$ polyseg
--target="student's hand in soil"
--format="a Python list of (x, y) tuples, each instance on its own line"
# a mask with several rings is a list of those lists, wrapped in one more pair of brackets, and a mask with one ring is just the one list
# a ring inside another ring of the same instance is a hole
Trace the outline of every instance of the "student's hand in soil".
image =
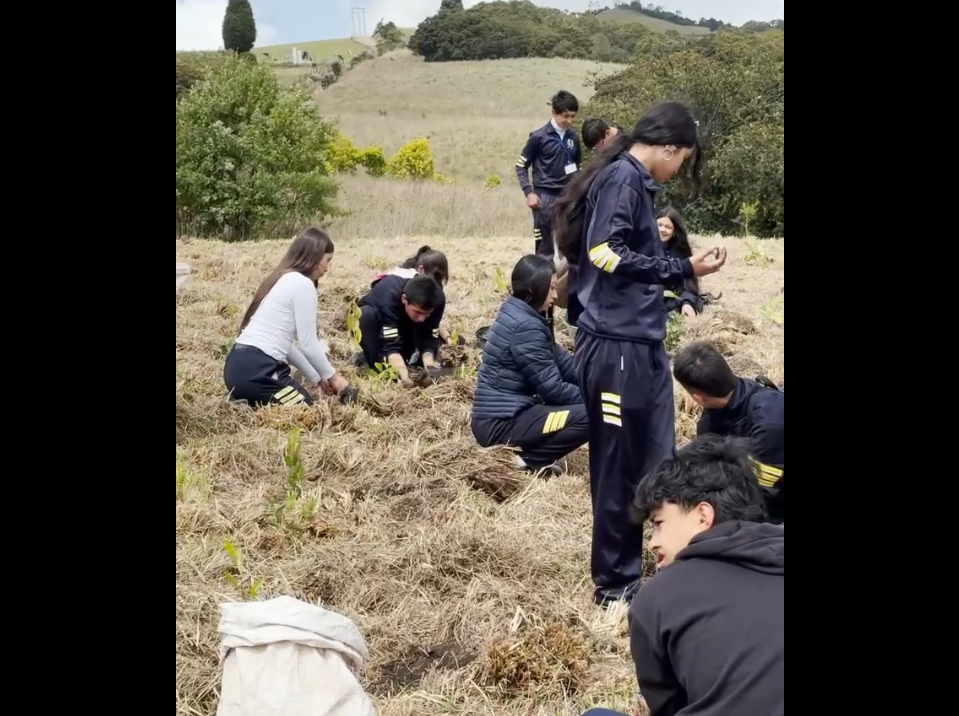
[(681, 310), (683, 318), (694, 318), (696, 315), (695, 309), (690, 304), (686, 304), (682, 306)]
[(709, 249), (704, 249), (696, 252), (691, 258), (693, 273), (696, 277), (700, 277), (714, 273), (719, 271), (725, 263), (727, 258), (727, 250), (724, 248), (714, 247)]
[(408, 374), (399, 377), (399, 381), (402, 386), (407, 388), (411, 388), (416, 387), (416, 382), (412, 380)]
[(327, 381), (330, 389), (333, 393), (340, 394), (351, 386), (348, 381), (342, 374), (336, 373)]
[(530, 209), (536, 209), (540, 208), (540, 200), (537, 194), (532, 193), (527, 196), (527, 204)]

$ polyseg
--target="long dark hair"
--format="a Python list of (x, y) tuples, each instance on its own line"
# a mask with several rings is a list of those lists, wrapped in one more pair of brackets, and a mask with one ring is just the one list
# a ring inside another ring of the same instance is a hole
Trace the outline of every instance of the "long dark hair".
[(541, 256), (530, 254), (521, 258), (514, 267), (511, 277), (511, 295), (527, 303), (537, 311), (540, 311), (548, 296), (551, 288), (552, 278), (556, 271), (553, 262)]
[(652, 146), (674, 146), (694, 150), (687, 161), (684, 177), (689, 195), (694, 195), (699, 190), (702, 161), (702, 154), (699, 144), (697, 124), (688, 108), (677, 102), (665, 102), (655, 106), (643, 115), (629, 133), (621, 132), (611, 139), (584, 169), (573, 177), (558, 201), (555, 209), (554, 232), (559, 250), (570, 262), (578, 262), (584, 234), (587, 198), (593, 183), (600, 172), (620, 158), (620, 154), (636, 144)]
[(432, 249), (428, 246), (422, 246), (414, 256), (409, 258), (402, 264), (400, 268), (412, 269), (418, 269), (421, 265), (424, 269), (425, 273), (433, 278), (441, 285), (445, 285), (449, 279), (449, 271), (448, 260), (444, 253)]
[(270, 291), (281, 277), (288, 273), (297, 272), (309, 277), (323, 257), (334, 252), (334, 244), (326, 233), (316, 228), (307, 228), (299, 233), (289, 248), (286, 254), (277, 267), (261, 284), (256, 293), (241, 322), (240, 332), (246, 327), (260, 305)]
[[(668, 207), (657, 214), (657, 220), (668, 217), (674, 228), (673, 237), (667, 242), (667, 246), (674, 258), (686, 259), (691, 258), (693, 253), (685, 226), (684, 220), (680, 212), (673, 207)], [(685, 289), (700, 296), (698, 279), (694, 276), (684, 280)]]

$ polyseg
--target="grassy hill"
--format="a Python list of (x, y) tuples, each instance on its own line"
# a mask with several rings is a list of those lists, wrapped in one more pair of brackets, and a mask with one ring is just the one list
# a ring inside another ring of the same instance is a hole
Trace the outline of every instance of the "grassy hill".
[(637, 23), (641, 23), (651, 30), (661, 32), (675, 31), (683, 35), (708, 35), (711, 31), (707, 28), (703, 27), (679, 25), (625, 8), (616, 8), (599, 12), (598, 17), (604, 20)]
[(546, 122), (550, 115), (548, 100), (560, 87), (571, 91), (583, 102), (592, 96), (595, 77), (617, 72), (622, 66), (581, 60), (549, 59), (526, 59), (440, 63), (426, 63), (404, 50), (359, 65), (329, 89), (317, 91), (316, 99), (324, 115), (339, 121), (342, 131), (359, 145), (378, 144), (389, 154), (413, 138), (428, 137), (436, 155), (436, 171), (454, 178), (481, 182), (493, 174), (510, 183), (515, 161), (530, 131)]
[[(334, 39), (258, 47), (253, 52), (260, 57), (267, 52), (272, 60), (279, 61), (294, 48), (307, 51), (319, 62), (333, 58), (340, 54), (348, 59), (353, 54), (363, 53), (370, 46), (351, 39)], [(711, 33), (708, 28), (678, 25), (628, 9), (618, 8), (599, 12), (598, 17), (605, 20), (636, 23), (642, 23), (651, 30), (658, 32), (674, 31), (686, 35), (703, 35)], [(409, 37), (414, 33), (416, 28), (401, 28), (403, 34)]]
[(362, 53), (367, 50), (368, 46), (351, 39), (337, 39), (331, 40), (312, 41), (257, 47), (253, 51), (258, 57), (262, 58), (264, 54), (268, 54), (271, 60), (279, 62), (283, 60), (284, 56), (294, 48), (309, 52), (314, 59), (318, 62), (335, 59), (338, 54), (349, 60), (351, 56)]

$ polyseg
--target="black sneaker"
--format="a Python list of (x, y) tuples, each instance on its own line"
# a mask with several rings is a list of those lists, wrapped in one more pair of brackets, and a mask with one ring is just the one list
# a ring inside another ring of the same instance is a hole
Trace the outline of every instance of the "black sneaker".
[(596, 588), (594, 592), (594, 603), (603, 608), (607, 608), (616, 602), (623, 601), (629, 604), (635, 596), (640, 587), (640, 582), (636, 582), (624, 588), (614, 589), (608, 589)]
[(551, 463), (551, 464), (537, 468), (528, 468), (546, 478), (558, 477), (563, 475), (565, 471), (561, 465), (557, 463)]

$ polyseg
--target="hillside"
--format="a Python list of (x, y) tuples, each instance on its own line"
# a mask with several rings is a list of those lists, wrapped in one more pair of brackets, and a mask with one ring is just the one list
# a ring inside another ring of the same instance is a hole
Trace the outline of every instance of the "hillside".
[[(358, 38), (357, 40), (345, 38), (256, 47), (253, 52), (260, 58), (267, 54), (272, 61), (279, 62), (294, 48), (309, 52), (317, 62), (329, 61), (339, 54), (348, 59), (353, 55), (362, 53), (371, 46), (375, 46), (375, 40), (371, 38)], [(596, 17), (603, 20), (630, 23), (639, 23), (651, 30), (662, 33), (673, 31), (683, 35), (703, 35), (710, 34), (710, 30), (704, 27), (680, 25), (625, 8), (617, 8), (600, 12)], [(400, 28), (407, 40), (417, 28)]]
[(512, 183), (514, 160), (531, 130), (549, 120), (548, 98), (561, 87), (572, 92), (584, 103), (592, 96), (595, 78), (618, 72), (622, 66), (581, 60), (549, 59), (526, 59), (437, 63), (425, 63), (404, 49), (357, 66), (329, 89), (315, 92), (322, 114), (338, 121), (342, 131), (359, 145), (380, 144), (388, 155), (413, 138), (428, 137), (435, 153), (437, 171), (457, 179), (483, 181), (492, 174)]
[(708, 35), (711, 31), (706, 27), (678, 25), (665, 20), (656, 18), (625, 8), (616, 8), (599, 12), (597, 17), (602, 20), (633, 23), (640, 23), (653, 31), (665, 33), (671, 31), (675, 31), (682, 35)]
[(253, 53), (261, 58), (268, 54), (270, 60), (277, 62), (283, 62), (285, 57), (294, 49), (308, 52), (319, 63), (336, 59), (337, 55), (341, 55), (348, 60), (352, 56), (363, 53), (369, 49), (368, 45), (348, 38), (342, 39), (311, 41), (259, 47), (254, 48)]

